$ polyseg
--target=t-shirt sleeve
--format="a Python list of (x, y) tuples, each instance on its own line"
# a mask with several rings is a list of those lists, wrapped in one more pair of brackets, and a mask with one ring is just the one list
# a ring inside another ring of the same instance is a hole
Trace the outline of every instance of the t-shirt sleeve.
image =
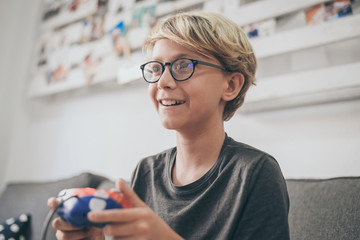
[(151, 168), (147, 161), (149, 159), (142, 159), (137, 165), (132, 174), (130, 185), (131, 188), (133, 189), (140, 199), (146, 202), (147, 201), (146, 197), (150, 195), (151, 196), (152, 195), (151, 190), (152, 192), (152, 188), (148, 186), (154, 185), (153, 184), (153, 180), (150, 167)]
[(252, 240), (258, 239), (277, 240), (289, 240), (288, 211), (289, 213), (289, 200), (285, 181), (277, 161), (266, 154), (262, 159), (254, 168), (248, 176), (248, 194), (244, 209), (236, 230), (233, 239)]
[(131, 178), (130, 186), (138, 195), (142, 193), (143, 194), (146, 189), (146, 187), (143, 183), (145, 179), (144, 178), (144, 166), (143, 161), (144, 160), (140, 161), (139, 162), (134, 170), (133, 170)]

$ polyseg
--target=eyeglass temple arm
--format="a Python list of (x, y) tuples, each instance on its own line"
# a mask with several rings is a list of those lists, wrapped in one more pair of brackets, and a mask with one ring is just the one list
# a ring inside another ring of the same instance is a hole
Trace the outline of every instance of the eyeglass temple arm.
[(227, 69), (221, 66), (220, 66), (213, 64), (205, 62), (198, 60), (197, 59), (197, 63), (200, 64), (209, 66), (214, 67), (225, 71), (229, 71)]

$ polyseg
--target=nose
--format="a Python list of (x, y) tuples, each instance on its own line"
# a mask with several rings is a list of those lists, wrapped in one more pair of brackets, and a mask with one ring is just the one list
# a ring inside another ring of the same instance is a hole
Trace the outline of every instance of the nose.
[(157, 81), (157, 85), (159, 89), (164, 88), (168, 88), (172, 89), (176, 87), (177, 86), (177, 82), (176, 81), (171, 74), (170, 70), (170, 66), (168, 64), (168, 68), (165, 64), (165, 69), (158, 82)]

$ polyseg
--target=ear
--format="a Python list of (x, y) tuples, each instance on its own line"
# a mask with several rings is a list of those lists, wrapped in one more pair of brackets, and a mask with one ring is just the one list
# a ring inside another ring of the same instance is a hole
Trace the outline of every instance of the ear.
[(241, 90), (243, 86), (245, 81), (244, 76), (242, 73), (238, 72), (234, 72), (227, 76), (226, 83), (223, 93), (222, 98), (225, 101), (230, 101), (234, 99), (239, 93)]

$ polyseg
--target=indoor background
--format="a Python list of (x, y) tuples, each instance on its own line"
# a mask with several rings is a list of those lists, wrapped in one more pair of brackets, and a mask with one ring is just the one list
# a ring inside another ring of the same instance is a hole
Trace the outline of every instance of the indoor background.
[[(264, 32), (264, 36), (250, 38), (259, 59), (258, 84), (252, 88), (243, 108), (225, 125), (228, 135), (238, 141), (243, 142), (268, 152), (277, 159), (286, 178), (329, 178), (341, 176), (360, 176), (360, 42), (358, 1), (353, 1), (353, 13), (343, 18), (312, 24), (302, 23), (304, 12), (314, 6), (326, 2), (317, 0), (293, 1), (291, 9), (285, 0), (241, 1), (195, 1), (179, 0), (174, 2), (168, 1), (159, 4), (165, 4), (174, 10), (178, 5), (181, 10), (204, 10), (221, 12), (238, 23), (250, 28), (251, 24), (266, 21), (271, 33)], [(147, 84), (140, 79), (134, 79), (124, 82), (114, 79), (104, 82), (60, 91), (36, 93), (32, 89), (38, 71), (39, 45), (43, 32), (44, 3), (50, 1), (34, 0), (0, 0), (0, 191), (8, 182), (54, 180), (68, 177), (87, 171), (103, 175), (112, 179), (121, 178), (130, 179), (132, 171), (141, 158), (175, 146), (175, 133), (162, 127), (148, 97)], [(157, 1), (144, 0), (132, 6), (149, 6)]]

